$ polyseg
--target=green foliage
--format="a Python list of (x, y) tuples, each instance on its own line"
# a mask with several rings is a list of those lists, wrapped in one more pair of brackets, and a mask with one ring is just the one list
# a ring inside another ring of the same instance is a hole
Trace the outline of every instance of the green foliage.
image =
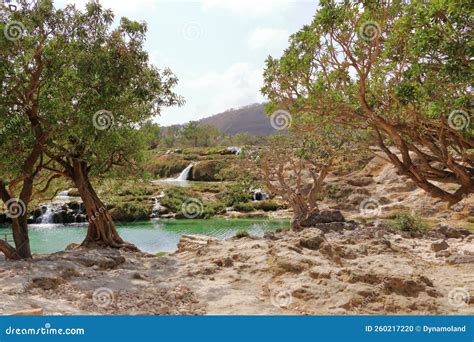
[[(422, 187), (432, 195), (454, 204), (473, 191), (472, 172), (472, 157), (467, 151), (474, 147), (474, 121), (472, 117), (472, 81), (474, 74), (472, 63), (472, 47), (474, 2), (467, 0), (412, 1), (408, 4), (402, 1), (347, 1), (323, 0), (320, 4), (312, 22), (290, 37), (289, 46), (279, 59), (269, 57), (266, 62), (262, 92), (271, 100), (266, 107), (267, 114), (279, 109), (287, 110), (292, 116), (292, 127), (320, 135), (321, 125), (331, 125), (353, 135), (356, 140), (361, 139), (367, 147), (377, 144), (386, 152), (395, 151), (389, 158), (399, 170), (418, 182), (424, 178)], [(449, 193), (435, 185), (432, 181), (448, 182), (457, 186)], [(418, 167), (411, 154), (423, 160), (425, 165)], [(347, 150), (345, 154), (349, 160), (353, 155)], [(403, 158), (398, 158), (396, 154), (403, 154)]]
[(187, 200), (191, 198), (196, 198), (196, 196), (191, 193), (188, 189), (177, 186), (173, 186), (175, 187), (170, 187), (165, 190), (165, 197), (161, 200), (161, 204), (166, 207), (170, 209), (171, 211), (176, 213), (181, 211), (183, 203)]
[(250, 201), (252, 197), (250, 190), (255, 186), (254, 180), (247, 176), (242, 176), (237, 181), (227, 188), (224, 194), (224, 200), (227, 206), (231, 207), (241, 203), (246, 203)]
[(151, 214), (150, 206), (143, 203), (135, 202), (125, 202), (123, 203), (117, 203), (112, 209), (111, 207), (110, 213), (112, 217), (115, 222), (124, 222), (143, 221), (147, 221)]
[(185, 125), (179, 132), (183, 144), (194, 147), (203, 146), (207, 147), (215, 145), (223, 136), (223, 133), (214, 127), (209, 125), (203, 125), (195, 121), (191, 121)]
[(179, 173), (190, 164), (188, 161), (182, 159), (172, 158), (162, 158), (158, 159), (153, 159), (147, 162), (144, 168), (148, 172), (155, 178), (168, 178)]
[(276, 211), (281, 209), (286, 206), (276, 201), (272, 200), (262, 200), (264, 201), (253, 202), (253, 208), (256, 210), (262, 210), (266, 212), (275, 211)]
[(428, 226), (419, 216), (412, 214), (408, 212), (401, 212), (396, 214), (394, 218), (389, 221), (389, 227), (398, 230), (406, 232), (424, 232), (428, 230)]
[(210, 218), (214, 216), (223, 214), (226, 212), (226, 208), (224, 204), (219, 202), (208, 202), (204, 204), (204, 208), (203, 213), (200, 218), (206, 219)]
[(244, 203), (236, 203), (238, 204), (234, 205), (234, 209), (239, 212), (243, 212), (246, 213), (254, 211), (254, 207), (252, 203), (248, 202)]

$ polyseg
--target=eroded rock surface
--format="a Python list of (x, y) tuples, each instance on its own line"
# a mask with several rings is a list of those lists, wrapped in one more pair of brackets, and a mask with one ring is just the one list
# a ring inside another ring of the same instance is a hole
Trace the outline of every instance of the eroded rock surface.
[[(49, 255), (38, 255), (30, 262), (0, 262), (0, 309), (4, 314), (41, 309), (46, 314), (134, 314), (157, 315), (246, 314), (266, 315), (299, 314), (474, 314), (474, 305), (471, 299), (474, 295), (474, 254), (472, 237), (452, 230), (440, 240), (438, 236), (408, 237), (380, 227), (356, 225), (338, 229), (307, 228), (299, 232), (286, 231), (268, 234), (263, 238), (245, 237), (236, 240), (220, 241), (210, 237), (189, 235), (183, 236), (175, 253), (164, 257), (109, 249), (101, 250), (76, 249)], [(452, 296), (453, 290), (462, 295)]]

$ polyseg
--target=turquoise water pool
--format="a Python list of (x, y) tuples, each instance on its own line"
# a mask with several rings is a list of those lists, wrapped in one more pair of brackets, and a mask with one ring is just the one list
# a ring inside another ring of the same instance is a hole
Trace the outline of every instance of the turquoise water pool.
[[(118, 231), (123, 239), (134, 244), (144, 251), (150, 253), (174, 251), (180, 238), (183, 234), (201, 234), (223, 239), (230, 238), (240, 231), (246, 231), (252, 235), (263, 236), (264, 232), (288, 227), (289, 220), (239, 219), (212, 219), (208, 220), (159, 220), (146, 222), (125, 224), (117, 224)], [(42, 224), (42, 225), (29, 225), (31, 247), (33, 253), (50, 253), (62, 250), (71, 243), (79, 243), (84, 239), (87, 229), (85, 225), (70, 225)], [(0, 228), (0, 237), (11, 230), (4, 228)]]

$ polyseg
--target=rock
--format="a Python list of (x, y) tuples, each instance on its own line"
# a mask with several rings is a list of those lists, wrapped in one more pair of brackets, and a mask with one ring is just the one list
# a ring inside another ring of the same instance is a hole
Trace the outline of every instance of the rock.
[(321, 223), (315, 224), (310, 228), (316, 228), (320, 230), (324, 233), (327, 233), (332, 231), (341, 233), (346, 230), (354, 230), (358, 226), (356, 222), (352, 221), (347, 221), (349, 222), (339, 222)]
[(139, 280), (147, 280), (147, 276), (142, 274), (138, 272), (136, 272), (132, 275), (132, 279)]
[(373, 183), (374, 182), (372, 178), (373, 177), (358, 177), (360, 178), (350, 179), (347, 182), (347, 184), (359, 187), (367, 186)]
[(470, 255), (463, 255), (457, 254), (449, 257), (446, 262), (451, 265), (458, 264), (463, 264), (474, 263), (474, 256)]
[(265, 232), (263, 237), (266, 239), (273, 240), (274, 240), (274, 241), (279, 239), (274, 232)]
[(44, 315), (44, 312), (42, 308), (36, 308), (38, 309), (33, 309), (18, 311), (12, 314), (12, 316), (40, 316)]
[(427, 278), (422, 276), (415, 278), (409, 278), (393, 276), (391, 277), (386, 277), (383, 282), (385, 290), (388, 294), (393, 292), (403, 296), (412, 297), (418, 297), (419, 292), (426, 291), (427, 287), (433, 287), (432, 282)]
[(206, 247), (206, 246), (219, 243), (218, 239), (212, 237), (201, 235), (183, 235), (180, 240), (178, 244), (178, 253), (188, 251), (196, 251)]
[(345, 218), (344, 217), (340, 211), (336, 210), (337, 211), (322, 211), (316, 214), (312, 215), (301, 223), (302, 228), (303, 227), (311, 227), (317, 224), (321, 223), (344, 222), (345, 222)]
[(444, 257), (448, 257), (452, 255), (452, 253), (446, 250), (443, 250), (435, 254), (435, 257), (440, 258)]
[(233, 258), (227, 257), (225, 258), (219, 259), (214, 261), (215, 264), (220, 267), (232, 267), (234, 263), (232, 259)]
[(431, 245), (430, 247), (432, 251), (436, 252), (435, 253), (446, 249), (450, 247), (449, 246), (448, 243), (444, 240), (440, 242), (436, 242), (432, 244)]
[(320, 245), (325, 241), (325, 238), (323, 234), (319, 234), (319, 235), (309, 237), (305, 237), (301, 238), (299, 242), (300, 246), (313, 250), (315, 250), (319, 249)]
[(101, 269), (113, 269), (122, 264), (125, 263), (125, 257), (121, 255), (119, 251), (106, 249), (107, 250), (97, 249), (80, 249), (70, 249), (66, 252), (59, 252), (51, 254), (50, 258), (48, 259), (52, 259), (58, 256), (65, 260), (66, 260), (81, 264), (87, 267), (91, 267), (95, 266)]
[(40, 288), (43, 290), (52, 290), (56, 289), (61, 282), (58, 278), (44, 277), (39, 277), (37, 278), (33, 278), (31, 286), (35, 288)]
[(446, 226), (442, 226), (436, 231), (442, 234), (447, 238), (463, 238), (468, 236), (472, 234), (469, 230), (465, 229), (459, 229), (453, 228)]
[(290, 273), (298, 274), (302, 272), (308, 268), (309, 267), (308, 263), (301, 259), (293, 257), (294, 258), (292, 258), (288, 256), (277, 257), (279, 258), (276, 261), (276, 268), (275, 273), (277, 274)]
[(330, 268), (324, 267), (316, 267), (312, 269), (311, 269), (309, 273), (309, 276), (314, 279), (330, 279), (331, 277), (332, 272)]

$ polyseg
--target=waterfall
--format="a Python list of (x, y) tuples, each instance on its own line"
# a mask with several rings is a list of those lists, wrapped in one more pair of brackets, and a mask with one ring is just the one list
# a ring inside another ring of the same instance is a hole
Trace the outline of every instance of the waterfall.
[(161, 206), (159, 198), (155, 198), (154, 201), (154, 205), (152, 209), (152, 213), (150, 217), (153, 218), (159, 218), (159, 217)]
[(187, 181), (189, 178), (189, 174), (192, 168), (193, 168), (193, 164), (190, 164), (189, 166), (184, 169), (181, 173), (175, 180), (176, 181)]
[(69, 195), (69, 191), (61, 191), (55, 198), (56, 200), (61, 201), (66, 201), (72, 198)]
[(40, 218), (41, 222), (39, 223), (44, 224), (50, 224), (54, 223), (54, 214), (52, 204), (48, 204), (50, 205), (47, 205), (46, 210), (42, 215)]

